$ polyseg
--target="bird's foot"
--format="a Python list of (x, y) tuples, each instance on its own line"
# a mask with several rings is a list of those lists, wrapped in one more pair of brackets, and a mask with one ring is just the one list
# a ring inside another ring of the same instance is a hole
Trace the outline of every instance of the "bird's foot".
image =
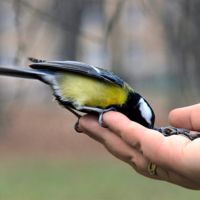
[(83, 132), (78, 129), (79, 121), (80, 118), (79, 117), (74, 126), (75, 131), (79, 133), (81, 133)]
[(158, 131), (164, 135), (166, 137), (173, 135), (182, 135), (186, 137), (191, 140), (193, 140), (199, 138), (200, 138), (200, 133), (193, 134), (189, 134), (190, 132), (190, 130), (177, 128), (169, 126), (170, 127), (154, 127), (153, 129)]
[(79, 120), (82, 116), (75, 111), (71, 108), (67, 106), (65, 108), (75, 115), (78, 119), (75, 124), (74, 127), (75, 131), (79, 133), (82, 133), (82, 131), (79, 131), (78, 128)]
[[(103, 114), (106, 112), (111, 111), (115, 111), (117, 110), (113, 107), (111, 107), (106, 109), (96, 108), (84, 106), (79, 106), (81, 107), (77, 107), (76, 110), (82, 111), (86, 110), (84, 111), (96, 112), (94, 113), (99, 113), (99, 120), (98, 120), (100, 125), (105, 128), (107, 128), (107, 127), (103, 125), (103, 120), (102, 122)], [(81, 132), (78, 130), (78, 126), (79, 120), (81, 116), (71, 109), (69, 110), (78, 117), (78, 119), (74, 126), (74, 127), (77, 132)], [(70, 109), (68, 108), (67, 108), (68, 110)]]
[(100, 113), (99, 114), (99, 120), (98, 120), (100, 125), (104, 128), (107, 128), (107, 126), (104, 126), (103, 123), (102, 118), (103, 120), (103, 114), (109, 111), (115, 111), (117, 110), (113, 107), (111, 107), (107, 109), (102, 109)]

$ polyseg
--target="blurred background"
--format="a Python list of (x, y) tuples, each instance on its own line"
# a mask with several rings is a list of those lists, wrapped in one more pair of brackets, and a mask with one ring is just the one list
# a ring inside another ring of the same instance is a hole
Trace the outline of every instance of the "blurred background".
[[(29, 63), (27, 57), (49, 60), (75, 60), (113, 71), (128, 83), (149, 102), (156, 113), (156, 126), (168, 126), (168, 114), (172, 109), (197, 103), (200, 101), (200, 66), (200, 38), (200, 1), (196, 0), (189, 1), (185, 0), (176, 1), (168, 0), (77, 0), (0, 0), (0, 65), (7, 66), (16, 66), (27, 68)], [(129, 166), (114, 158), (99, 144), (82, 134), (76, 133), (73, 128), (76, 118), (70, 113), (53, 102), (52, 92), (48, 86), (36, 81), (5, 77), (0, 77), (0, 199), (9, 200), (39, 199), (44, 200), (62, 200), (66, 199), (79, 200), (122, 200), (135, 199), (140, 200), (147, 199), (151, 200), (162, 199), (199, 199), (199, 192), (187, 190), (167, 183), (150, 180), (135, 173)]]

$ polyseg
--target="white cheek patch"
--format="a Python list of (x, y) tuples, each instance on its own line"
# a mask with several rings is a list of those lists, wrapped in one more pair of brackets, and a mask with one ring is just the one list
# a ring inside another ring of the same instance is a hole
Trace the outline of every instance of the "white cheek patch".
[(141, 112), (142, 117), (150, 124), (151, 124), (152, 112), (150, 108), (146, 102), (145, 102), (143, 98), (141, 98), (139, 102), (139, 108)]

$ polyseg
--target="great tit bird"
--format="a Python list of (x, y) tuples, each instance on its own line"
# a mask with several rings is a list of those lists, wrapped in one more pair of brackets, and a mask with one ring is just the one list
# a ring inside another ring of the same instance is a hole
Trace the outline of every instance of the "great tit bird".
[[(52, 61), (40, 60), (32, 58), (28, 59), (34, 63), (29, 65), (32, 70), (14, 67), (0, 67), (0, 75), (11, 76), (32, 79), (37, 79), (49, 85), (53, 89), (53, 94), (60, 105), (64, 107), (78, 117), (78, 120), (75, 125), (75, 130), (78, 131), (78, 121), (81, 116), (75, 110), (87, 113), (95, 112), (99, 114), (99, 122), (101, 126), (103, 126), (102, 119), (103, 113), (113, 110), (120, 112), (127, 116), (131, 120), (136, 122), (148, 128), (157, 130), (166, 136), (174, 134), (182, 134), (189, 138), (189, 131), (184, 129), (176, 129), (172, 127), (160, 128), (154, 127), (155, 117), (153, 110), (145, 99), (137, 93), (124, 81), (112, 72), (94, 66), (79, 62), (73, 61)], [(199, 137), (197, 133), (195, 137), (190, 140)]]

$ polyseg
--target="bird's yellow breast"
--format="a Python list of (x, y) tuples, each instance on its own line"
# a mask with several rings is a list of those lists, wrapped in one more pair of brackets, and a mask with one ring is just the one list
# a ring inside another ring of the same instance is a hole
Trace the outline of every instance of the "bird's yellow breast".
[(80, 74), (69, 72), (67, 73), (57, 73), (56, 78), (57, 86), (57, 90), (62, 97), (62, 99), (65, 99), (71, 102), (75, 102), (76, 107), (77, 106), (81, 106), (96, 107), (105, 108), (111, 105), (121, 105), (125, 103), (127, 99), (127, 91), (124, 86), (123, 88), (122, 88), (114, 84), (98, 79)]

